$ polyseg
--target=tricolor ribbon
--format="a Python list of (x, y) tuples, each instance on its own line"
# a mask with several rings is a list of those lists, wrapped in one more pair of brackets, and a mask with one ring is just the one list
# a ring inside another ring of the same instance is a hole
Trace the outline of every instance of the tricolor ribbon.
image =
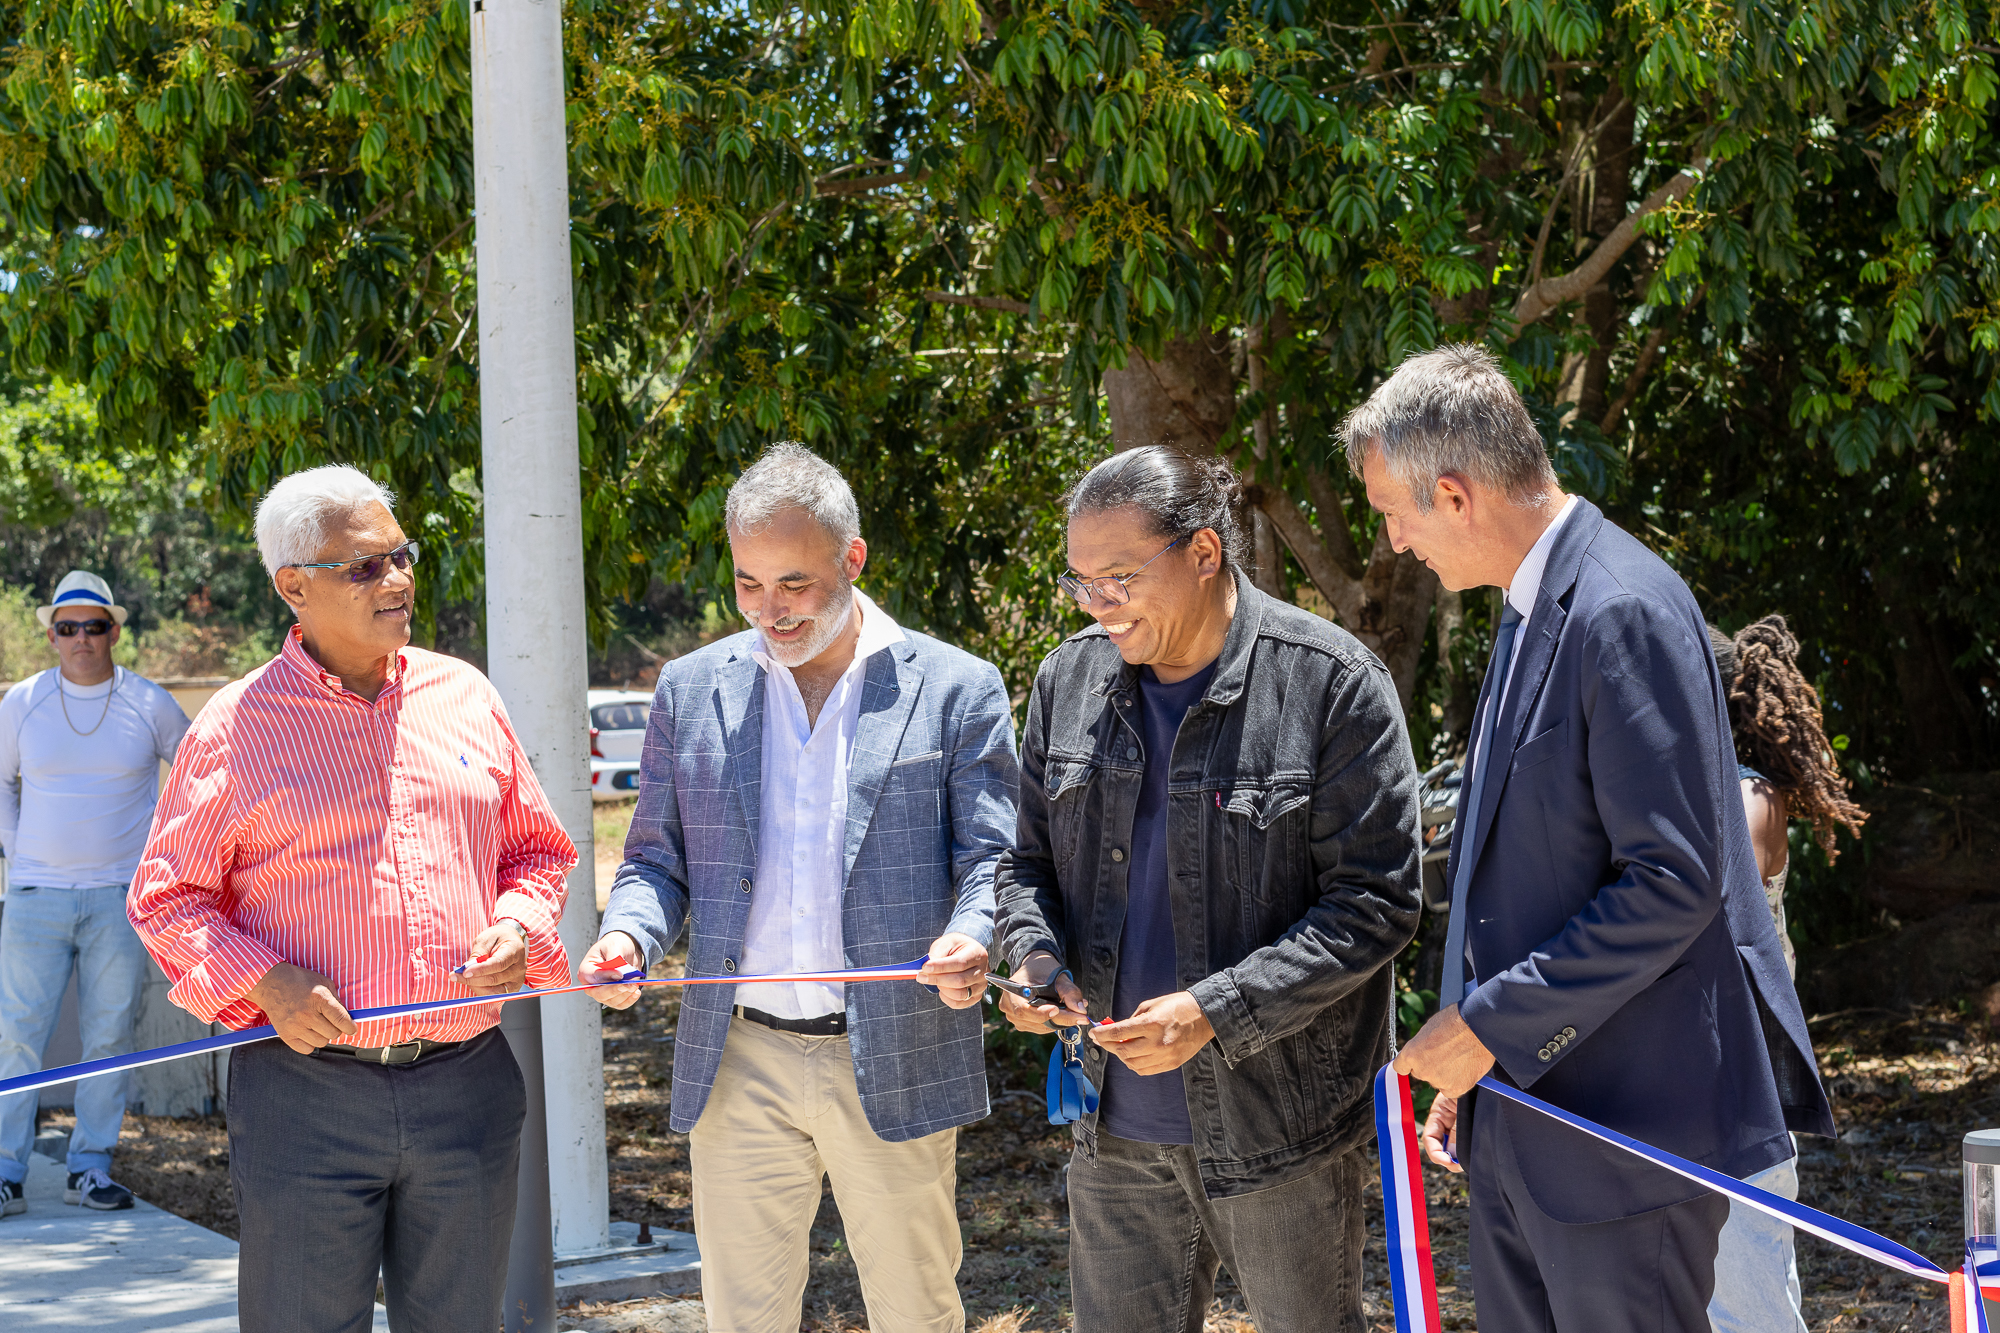
[[(1953, 1332), (1987, 1333), (1980, 1301), (1966, 1291), (2000, 1300), (2000, 1253), (1991, 1237), (1968, 1242), (1965, 1267), (1953, 1275), (1909, 1248), (1869, 1230), (1793, 1200), (1787, 1199), (1654, 1147), (1556, 1107), (1488, 1076), (1478, 1088), (1549, 1116), (1573, 1128), (1832, 1243), (1904, 1273), (1949, 1286), (1953, 1294)], [(1439, 1318), (1435, 1281), (1429, 1250), (1421, 1164), (1408, 1079), (1387, 1066), (1378, 1073), (1374, 1090), (1397, 1333), (1436, 1333)]]
[[(349, 1011), (357, 1023), (392, 1017), (436, 1012), (463, 1007), (555, 996), (612, 985), (660, 986), (731, 985), (783, 982), (842, 983), (917, 979), (927, 957), (907, 963), (882, 967), (785, 974), (737, 974), (650, 978), (637, 968), (584, 983), (490, 995), (474, 995)], [(50, 1086), (263, 1041), (277, 1036), (274, 1027), (265, 1025), (129, 1054), (104, 1058), (0, 1080), (0, 1095), (33, 1091)]]

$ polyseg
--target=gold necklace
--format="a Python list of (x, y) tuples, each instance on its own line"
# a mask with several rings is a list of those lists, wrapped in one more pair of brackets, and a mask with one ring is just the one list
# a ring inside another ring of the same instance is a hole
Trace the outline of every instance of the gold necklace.
[(105, 704), (98, 723), (89, 731), (78, 731), (68, 713), (66, 693), (63, 688), (64, 675), (57, 667), (58, 692), (65, 721), (75, 735), (81, 738), (93, 735), (100, 729), (108, 717), (109, 708), (118, 685), (116, 670), (114, 666), (111, 689), (107, 691)]

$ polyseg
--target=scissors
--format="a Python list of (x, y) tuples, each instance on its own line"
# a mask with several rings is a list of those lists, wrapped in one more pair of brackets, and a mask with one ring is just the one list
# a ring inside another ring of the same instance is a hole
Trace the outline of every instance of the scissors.
[(1040, 986), (989, 972), (984, 975), (987, 983), (1030, 1003), (1052, 1003), (1060, 1006), (1062, 1002), (1055, 984), (1057, 978), (1069, 974), (1074, 983), (1074, 977), (1068, 968), (1062, 968), (1050, 976), (1048, 980)]

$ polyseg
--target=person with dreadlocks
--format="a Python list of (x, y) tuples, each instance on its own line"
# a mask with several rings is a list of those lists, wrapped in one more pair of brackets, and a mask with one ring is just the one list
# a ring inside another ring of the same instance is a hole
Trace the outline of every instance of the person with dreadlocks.
[[(1831, 863), (1836, 857), (1835, 830), (1842, 825), (1857, 836), (1867, 814), (1851, 801), (1824, 730), (1819, 695), (1798, 668), (1800, 645), (1782, 615), (1772, 614), (1730, 636), (1711, 624), (1707, 629), (1727, 695), (1744, 805), (1758, 868), (1788, 968), (1796, 975), (1796, 957), (1787, 932), (1783, 897), (1789, 870), (1788, 823), (1793, 818), (1811, 823), (1812, 836)], [(1715, 1286), (1708, 1312), (1715, 1333), (1806, 1333), (1791, 1227), (1763, 1213), (1733, 1205), (1719, 1244)], [(1797, 1156), (1750, 1177), (1748, 1182), (1791, 1198), (1798, 1195)]]

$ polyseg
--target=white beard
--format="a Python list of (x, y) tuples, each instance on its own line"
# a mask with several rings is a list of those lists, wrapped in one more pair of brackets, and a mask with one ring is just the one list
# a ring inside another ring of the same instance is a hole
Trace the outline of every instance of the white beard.
[(774, 660), (791, 670), (815, 659), (843, 633), (854, 611), (855, 602), (851, 583), (844, 581), (836, 597), (841, 603), (840, 613), (832, 619), (820, 614), (812, 617), (790, 616), (776, 623), (781, 627), (789, 628), (803, 620), (808, 622), (809, 628), (797, 639), (778, 642), (772, 639), (764, 626), (756, 617), (745, 615), (759, 628), (766, 650)]

